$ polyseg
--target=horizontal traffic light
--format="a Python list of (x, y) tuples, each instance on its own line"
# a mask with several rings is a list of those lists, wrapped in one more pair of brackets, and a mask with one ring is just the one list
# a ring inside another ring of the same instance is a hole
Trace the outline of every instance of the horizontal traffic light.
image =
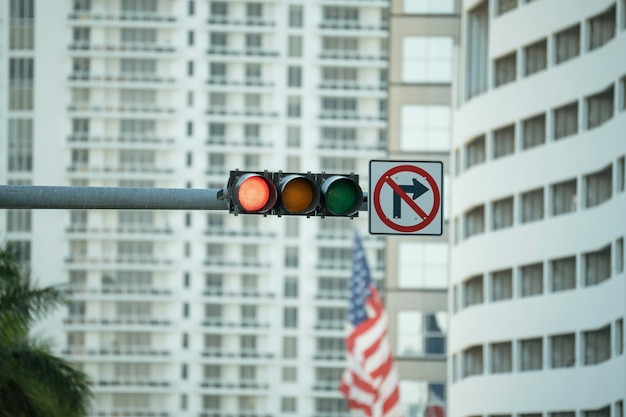
[(244, 171), (231, 171), (227, 187), (229, 199), (229, 212), (236, 214), (259, 214), (321, 216), (348, 217), (357, 217), (363, 202), (363, 193), (358, 183), (358, 175), (346, 175), (319, 173), (296, 173)]

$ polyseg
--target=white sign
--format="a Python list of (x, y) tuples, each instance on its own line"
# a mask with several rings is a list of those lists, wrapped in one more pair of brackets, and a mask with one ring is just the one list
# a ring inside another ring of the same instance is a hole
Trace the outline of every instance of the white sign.
[(443, 163), (439, 161), (408, 161), (386, 160), (371, 160), (369, 170), (369, 191), (368, 200), (369, 230), (370, 234), (403, 235), (409, 234), (418, 235), (443, 235)]

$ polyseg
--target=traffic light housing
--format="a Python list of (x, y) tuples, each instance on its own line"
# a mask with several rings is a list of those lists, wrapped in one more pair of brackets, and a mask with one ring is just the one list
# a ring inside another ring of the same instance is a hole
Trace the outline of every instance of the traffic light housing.
[(357, 217), (363, 202), (363, 193), (358, 183), (358, 175), (352, 174), (348, 175), (320, 173), (292, 173), (260, 171), (242, 171), (236, 170), (230, 172), (227, 188), (229, 203), (229, 212), (235, 214), (290, 215), (332, 217)]

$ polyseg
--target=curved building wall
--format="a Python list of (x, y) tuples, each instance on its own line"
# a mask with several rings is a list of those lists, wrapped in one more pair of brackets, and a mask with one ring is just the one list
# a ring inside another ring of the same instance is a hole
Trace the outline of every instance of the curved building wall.
[(623, 323), (626, 310), (626, 287), (624, 269), (624, 238), (626, 234), (626, 200), (624, 170), (626, 150), (626, 29), (626, 1), (523, 0), (464, 1), (462, 15), (464, 29), (453, 136), (454, 170), (452, 189), (453, 246), (451, 256), (449, 364), (449, 415), (453, 417), (531, 414), (537, 416), (622, 416), (626, 390), (626, 362), (623, 346)]

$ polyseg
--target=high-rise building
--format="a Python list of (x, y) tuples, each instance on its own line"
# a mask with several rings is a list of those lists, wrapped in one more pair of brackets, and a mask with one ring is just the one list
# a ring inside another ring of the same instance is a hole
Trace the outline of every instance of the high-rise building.
[[(6, 0), (0, 6), (0, 58), (0, 184), (21, 184), (120, 187), (223, 188), (230, 169), (356, 173), (367, 190), (368, 161), (386, 155), (388, 0), (247, 1), (169, 0)], [(0, 238), (19, 251), (40, 284), (69, 283), (70, 307), (50, 318), (43, 332), (55, 339), (57, 350), (92, 377), (95, 396), (92, 415), (97, 416), (347, 416), (346, 405), (336, 388), (345, 365), (344, 326), (354, 227), (366, 232), (366, 218), (348, 219), (289, 217), (234, 216), (218, 211), (1, 210)], [(367, 237), (365, 243), (375, 280), (383, 279), (384, 239)]]
[(394, 236), (387, 238), (386, 303), (389, 315), (389, 333), (400, 375), (400, 393), (407, 417), (423, 416), (429, 406), (445, 408), (446, 398), (446, 343), (448, 322), (447, 311), (447, 299), (449, 254), (448, 199), (449, 158), (451, 138), (454, 67), (454, 57), (459, 45), (460, 20), (456, 0), (393, 0), (390, 4), (390, 30), (388, 155), (392, 160), (442, 161), (444, 169), (444, 232), (442, 236)]
[(624, 251), (626, 200), (625, 185), (626, 125), (626, 2), (622, 0), (577, 1), (563, 0), (462, 1), (463, 32), (453, 133), (452, 229), (449, 360), (449, 416), (623, 417), (626, 391), (626, 364), (623, 329), (626, 306)]

